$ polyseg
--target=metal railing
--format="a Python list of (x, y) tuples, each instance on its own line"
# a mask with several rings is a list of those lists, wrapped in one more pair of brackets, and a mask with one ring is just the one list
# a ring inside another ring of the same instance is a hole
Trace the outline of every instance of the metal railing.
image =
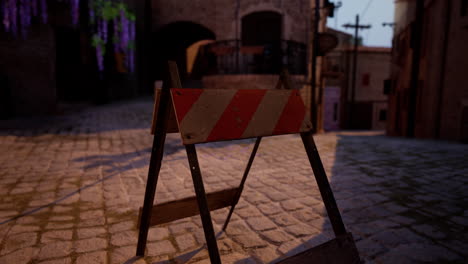
[(281, 40), (277, 45), (247, 46), (242, 46), (240, 40), (225, 40), (223, 41), (217, 41), (203, 46), (201, 54), (203, 54), (205, 73), (209, 75), (218, 74), (278, 74), (284, 66), (287, 68), (291, 74), (306, 74), (307, 66), (307, 52), (306, 45), (302, 43), (289, 40)]

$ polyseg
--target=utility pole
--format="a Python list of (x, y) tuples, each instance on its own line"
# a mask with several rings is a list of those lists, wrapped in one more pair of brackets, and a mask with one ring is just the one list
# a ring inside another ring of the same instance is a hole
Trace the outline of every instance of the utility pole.
[(317, 68), (317, 63), (318, 43), (320, 15), (320, 0), (315, 0), (315, 4), (313, 26), (313, 41), (312, 46), (311, 79), (311, 107), (310, 112), (312, 125), (314, 133), (318, 133), (318, 117), (317, 94), (317, 80), (316, 76)]
[(135, 8), (138, 9), (137, 18), (138, 22), (138, 26), (140, 30), (137, 34), (137, 44), (139, 49), (138, 56), (140, 61), (138, 71), (138, 86), (143, 87), (145, 93), (154, 91), (153, 75), (154, 73), (151, 69), (155, 68), (152, 60), (153, 56), (151, 43), (152, 43), (152, 0), (144, 0), (143, 2), (135, 1)]
[(358, 39), (359, 35), (358, 34), (360, 29), (367, 29), (371, 28), (371, 25), (363, 25), (359, 24), (359, 15), (356, 15), (356, 19), (355, 24), (347, 24), (343, 25), (343, 27), (348, 28), (354, 28), (355, 30), (354, 41), (353, 62), (352, 82), (351, 85), (352, 85), (351, 90), (351, 104), (349, 108), (348, 125), (349, 128), (351, 128), (353, 117), (353, 110), (355, 102), (356, 77), (357, 71), (357, 66), (358, 44), (359, 46)]
[(409, 137), (414, 137), (415, 131), (415, 121), (417, 102), (417, 93), (419, 81), (420, 62), (421, 52), (422, 33), (423, 29), (424, 4), (425, 0), (416, 0), (415, 20), (413, 24), (411, 39), (411, 47), (413, 51), (412, 55), (411, 76), (409, 91), (408, 114), (407, 128), (406, 135)]
[(240, 73), (239, 64), (239, 58), (240, 48), (241, 42), (240, 44), (241, 38), (241, 36), (239, 36), (239, 23), (240, 23), (239, 19), (240, 1), (241, 0), (237, 0), (235, 12), (235, 33), (236, 35), (235, 39), (236, 43), (236, 74), (238, 74)]

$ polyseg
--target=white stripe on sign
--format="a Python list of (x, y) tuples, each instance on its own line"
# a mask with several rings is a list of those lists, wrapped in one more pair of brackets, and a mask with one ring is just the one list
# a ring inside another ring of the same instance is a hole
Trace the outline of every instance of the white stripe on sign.
[(200, 141), (205, 141), (234, 96), (237, 90), (229, 90), (205, 89), (198, 99), (192, 106), (189, 111), (185, 116), (180, 124), (180, 131), (184, 133), (183, 137), (188, 139), (192, 138), (196, 138)]
[(243, 133), (242, 137), (245, 138), (251, 137), (257, 135), (267, 135), (272, 133), (281, 115), (291, 93), (291, 90), (268, 90), (257, 109), (244, 133)]

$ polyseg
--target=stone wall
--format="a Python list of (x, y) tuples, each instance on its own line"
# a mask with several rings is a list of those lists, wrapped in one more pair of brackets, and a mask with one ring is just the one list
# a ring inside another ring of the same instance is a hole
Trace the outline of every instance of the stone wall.
[(3, 95), (9, 96), (9, 115), (42, 114), (50, 113), (55, 111), (57, 97), (55, 83), (55, 43), (53, 31), (49, 26), (39, 25), (35, 25), (28, 36), (26, 40), (19, 39), (14, 39), (9, 35), (0, 32), (0, 75), (6, 76), (7, 83), (7, 87), (1, 87)]
[[(414, 133), (417, 138), (435, 138), (462, 141), (468, 141), (468, 117), (463, 114), (468, 112), (468, 85), (466, 79), (466, 70), (468, 66), (468, 54), (465, 50), (468, 39), (468, 16), (461, 13), (461, 1), (432, 0), (426, 2), (424, 11), (423, 34), (420, 48), (421, 52), (419, 80), (417, 91), (416, 112), (413, 122), (415, 126)], [(389, 101), (390, 121), (387, 131), (389, 135), (406, 136), (407, 132), (409, 101), (409, 96), (411, 77), (412, 50), (409, 41), (411, 37), (410, 24), (414, 18), (414, 6), (409, 5), (405, 14), (402, 10), (397, 18), (398, 31), (395, 40), (396, 47), (393, 57), (393, 69), (392, 78), (394, 82), (394, 88)], [(396, 6), (407, 7), (402, 2)]]
[(340, 106), (341, 87), (337, 86), (326, 86), (324, 90), (324, 107), (323, 116), (324, 128), (326, 131), (339, 130), (340, 111), (341, 105)]
[[(250, 75), (217, 75), (205, 76), (202, 80), (204, 88), (209, 89), (275, 89), (278, 82), (279, 76), (277, 75)], [(307, 109), (310, 110), (310, 95), (309, 93), (310, 89), (307, 89), (307, 85), (305, 85), (306, 77), (303, 75), (291, 75), (291, 79), (292, 83), (294, 89), (300, 89), (301, 95)]]
[[(202, 81), (203, 83), (203, 87), (209, 89), (275, 89), (278, 82), (279, 76), (277, 75), (258, 75), (250, 74), (242, 75), (212, 75), (203, 77)], [(293, 84), (293, 89), (301, 89), (305, 78), (303, 75), (292, 75), (291, 77)]]
[[(390, 49), (386, 49), (383, 51), (373, 51), (373, 47), (369, 47), (368, 50), (360, 51), (359, 50), (356, 77), (356, 82), (355, 101), (386, 101), (387, 97), (383, 92), (383, 82), (390, 77), (390, 62), (391, 58)], [(352, 86), (351, 82), (352, 64), (349, 68), (350, 75), (348, 88)], [(369, 76), (369, 84), (364, 85), (365, 74)], [(352, 51), (350, 50), (348, 55), (352, 57)], [(351, 96), (350, 91), (347, 95)], [(367, 49), (367, 47), (363, 47), (362, 49)]]
[[(391, 58), (390, 48), (374, 47), (367, 47), (363, 46), (359, 47), (356, 77), (355, 103), (367, 103), (373, 108), (366, 112), (372, 120), (371, 129), (381, 130), (385, 128), (385, 121), (379, 120), (380, 110), (386, 110), (388, 97), (384, 93), (383, 84), (386, 79), (390, 78)], [(346, 45), (331, 52), (327, 57), (327, 64), (324, 72), (326, 86), (324, 96), (325, 106), (324, 121), (329, 127), (333, 127), (331, 124), (332, 113), (327, 113), (327, 111), (333, 111), (332, 107), (335, 102), (335, 94), (331, 91), (326, 89), (334, 89), (335, 86), (342, 90), (340, 92), (341, 100), (339, 101), (340, 117), (340, 128), (347, 128), (351, 125), (349, 118), (355, 119), (356, 117), (350, 117), (350, 111), (348, 103), (352, 101), (352, 95), (353, 53), (353, 49)], [(363, 80), (367, 78), (367, 81)]]
[[(241, 22), (242, 17), (253, 12), (262, 11), (274, 11), (283, 15), (283, 39), (299, 41), (305, 43), (308, 37), (307, 32), (310, 10), (310, 2), (306, 0), (245, 0), (239, 1), (239, 10), (237, 11), (237, 1), (229, 0), (194, 0), (189, 2), (190, 4), (185, 0), (153, 0), (153, 30), (156, 31), (162, 27), (171, 23), (182, 21), (193, 22), (202, 25), (215, 33), (217, 40), (240, 39), (241, 29)], [(236, 23), (238, 29), (236, 38)]]
[[(385, 129), (386, 121), (379, 119), (381, 110), (387, 111), (387, 104), (388, 96), (384, 94), (384, 80), (389, 79), (390, 77), (391, 58), (390, 49), (382, 49), (378, 48), (374, 51), (370, 46), (369, 51), (363, 51), (359, 52), (356, 82), (356, 89), (355, 98), (356, 102), (372, 102), (372, 130), (381, 130)], [(367, 74), (368, 76), (368, 85), (363, 85)]]
[[(468, 117), (466, 113), (468, 106), (468, 83), (467, 79), (468, 67), (468, 54), (467, 50), (468, 36), (468, 14), (462, 17), (460, 14), (461, 5), (461, 1), (453, 1), (450, 12), (450, 19), (451, 17), (448, 39), (447, 51), (444, 72), (442, 76), (443, 80), (442, 92), (440, 96), (441, 100), (440, 131), (440, 137), (447, 139), (468, 142)], [(434, 50), (432, 54), (437, 54), (441, 51)], [(433, 38), (438, 38), (434, 33)], [(463, 113), (465, 110), (465, 116)]]
[[(385, 130), (386, 128), (387, 121), (388, 117), (388, 102), (384, 101), (382, 102), (374, 102), (373, 105), (372, 124), (372, 129), (375, 130)], [(381, 111), (384, 111), (386, 119), (382, 120), (380, 119)]]

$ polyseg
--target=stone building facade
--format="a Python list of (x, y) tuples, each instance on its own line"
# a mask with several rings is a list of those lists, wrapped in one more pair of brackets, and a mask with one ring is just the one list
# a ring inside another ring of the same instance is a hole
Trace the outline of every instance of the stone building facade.
[[(161, 68), (168, 59), (175, 59), (178, 63), (182, 77), (189, 77), (188, 68), (186, 64), (187, 58), (186, 49), (197, 42), (209, 40), (213, 41), (212, 46), (216, 46), (218, 63), (216, 72), (210, 71), (210, 75), (227, 73), (232, 74), (250, 74), (258, 72), (250, 72), (245, 69), (228, 69), (221, 71), (219, 70), (227, 65), (219, 65), (221, 60), (236, 60), (238, 65), (243, 63), (242, 59), (247, 60), (246, 56), (249, 52), (258, 57), (259, 53), (267, 51), (261, 49), (257, 52), (253, 49), (247, 49), (269, 45), (282, 47), (272, 49), (274, 54), (291, 49), (291, 42), (302, 47), (302, 59), (306, 64), (311, 53), (306, 51), (311, 40), (311, 17), (313, 1), (307, 0), (216, 0), (203, 0), (193, 1), (189, 4), (185, 1), (179, 0), (169, 1), (153, 0), (153, 39), (155, 46), (154, 60), (159, 64), (155, 70), (156, 78), (163, 78), (158, 74), (163, 72)], [(307, 68), (305, 64), (304, 70), (300, 73), (307, 76)], [(265, 74), (278, 73), (269, 71), (257, 73)], [(206, 75), (206, 70), (201, 73), (196, 78), (200, 78), (200, 75)], [(325, 18), (320, 23), (324, 25)], [(251, 64), (260, 63), (256, 62), (248, 62)]]
[(323, 116), (324, 128), (327, 131), (340, 130), (338, 129), (346, 128), (346, 123), (344, 119), (346, 112), (346, 101), (344, 95), (348, 86), (348, 76), (350, 64), (348, 54), (342, 51), (352, 46), (352, 35), (345, 32), (339, 31), (331, 28), (327, 28), (327, 32), (337, 37), (338, 41), (338, 46), (328, 54), (326, 55), (322, 75), (325, 81), (324, 90), (324, 112)]
[[(386, 126), (388, 101), (388, 97), (385, 93), (384, 88), (384, 81), (388, 79), (390, 75), (391, 48), (379, 47), (360, 47), (358, 50), (358, 60), (356, 84), (355, 99), (355, 105), (351, 122), (352, 128), (369, 128), (375, 130), (384, 130)], [(351, 100), (351, 94), (348, 92), (346, 96), (348, 101)], [(351, 57), (352, 51), (347, 49), (348, 56)], [(351, 79), (350, 77), (348, 87), (351, 87)]]
[(0, 35), (0, 118), (7, 118), (13, 115), (19, 115), (33, 113), (52, 113), (56, 110), (55, 107), (57, 98), (55, 81), (55, 45), (53, 32), (49, 26), (38, 26), (29, 37), (27, 40), (22, 40), (9, 38), (5, 35)]
[[(144, 1), (126, 1), (137, 16), (136, 71), (133, 75), (120, 74), (114, 67), (103, 74), (97, 72), (94, 51), (90, 44), (90, 34), (86, 30), (86, 17), (78, 28), (71, 26), (70, 11), (65, 3), (57, 3), (50, 6), (49, 24), (34, 28), (30, 39), (13, 41), (4, 32), (0, 32), (0, 55), (7, 60), (0, 61), (0, 81), (8, 84), (8, 88), (2, 89), (1, 93), (10, 96), (12, 107), (7, 107), (17, 114), (27, 114), (48, 113), (56, 111), (58, 103), (64, 100), (100, 101), (99, 98), (116, 99), (151, 93), (152, 88), (144, 83), (162, 79), (167, 60), (177, 60), (182, 79), (191, 86), (207, 88), (225, 86), (225, 84), (246, 85), (257, 79), (256, 85), (267, 88), (283, 66), (288, 67), (298, 88), (305, 88), (302, 93), (309, 109), (311, 104), (310, 78), (311, 74), (312, 39), (314, 0), (196, 0), (192, 1), (178, 0), (152, 0), (150, 28), (146, 19), (148, 12)], [(327, 13), (326, 9), (321, 9), (321, 18), (319, 22), (319, 31), (324, 31)], [(41, 62), (40, 67), (27, 67), (28, 59)], [(320, 75), (321, 62), (319, 57), (317, 75)], [(86, 10), (86, 1), (82, 1), (82, 10)], [(35, 49), (40, 50), (37, 54), (27, 53)], [(113, 54), (106, 61), (112, 65)], [(196, 51), (196, 54), (187, 54), (187, 50)], [(14, 57), (19, 58), (21, 62), (14, 63)], [(24, 69), (14, 66), (19, 64), (24, 65)], [(35, 98), (41, 98), (40, 102)]]
[[(154, 78), (161, 79), (165, 62), (170, 59), (177, 61), (181, 77), (185, 79), (192, 79), (189, 85), (193, 85), (193, 78), (200, 81), (195, 87), (214, 88), (255, 88), (274, 89), (280, 67), (287, 67), (292, 75), (297, 88), (302, 88), (302, 94), (308, 108), (312, 105), (310, 82), (311, 77), (312, 35), (315, 1), (311, 0), (199, 0), (189, 2), (178, 0), (167, 1), (153, 0), (153, 39), (155, 50), (153, 56), (156, 66), (153, 70)], [(318, 31), (324, 31), (326, 21), (327, 11), (322, 8)], [(197, 54), (187, 54), (187, 48), (193, 52), (192, 46), (196, 46)], [(320, 76), (321, 59), (319, 57), (317, 75)], [(320, 108), (322, 103), (319, 99), (315, 102)], [(320, 78), (317, 78), (317, 86), (321, 87)], [(317, 99), (321, 89), (317, 89)], [(321, 1), (322, 7), (325, 1)]]
[(213, 32), (217, 40), (222, 40), (239, 39), (241, 36), (241, 19), (247, 15), (255, 12), (268, 11), (276, 12), (281, 15), (283, 19), (281, 31), (283, 32), (282, 38), (289, 39), (305, 43), (307, 40), (308, 24), (310, 23), (311, 5), (311, 1), (307, 0), (197, 0), (188, 2), (184, 0), (174, 0), (170, 1), (160, 0), (153, 0), (153, 29), (157, 31), (166, 26), (177, 22), (186, 21), (198, 24), (208, 29)]
[[(337, 36), (340, 41), (340, 45), (333, 51), (327, 54), (323, 74), (325, 81), (324, 100), (325, 104), (324, 121), (325, 130), (350, 129), (362, 129), (385, 130), (387, 111), (387, 96), (384, 92), (384, 81), (390, 77), (390, 71), (391, 49), (382, 47), (372, 47), (362, 46), (358, 47), (358, 55), (356, 77), (356, 83), (354, 103), (352, 105), (352, 88), (353, 58), (352, 35), (336, 30), (328, 29), (328, 32)], [(353, 113), (350, 117), (351, 107)]]
[[(396, 1), (395, 20), (396, 24), (392, 60), (392, 85), (389, 97), (389, 120), (387, 128), (387, 134), (395, 136), (413, 136), (421, 138), (433, 138), (468, 142), (468, 82), (466, 76), (468, 65), (468, 54), (466, 48), (468, 41), (468, 1), (464, 0), (455, 1), (433, 0), (425, 0), (422, 15), (422, 30), (421, 45), (415, 45), (413, 26), (415, 22), (416, 6), (416, 0), (410, 1)], [(419, 70), (417, 74), (417, 87), (411, 86), (412, 74), (413, 53), (416, 49), (420, 51)], [(410, 94), (413, 90), (416, 96), (414, 101), (410, 101)], [(414, 115), (409, 114), (410, 109), (415, 109)]]
[[(60, 103), (93, 102), (104, 102), (115, 99), (127, 98), (137, 94), (137, 87), (134, 75), (120, 73), (116, 69), (113, 52), (107, 52), (105, 58), (106, 69), (102, 74), (97, 71), (95, 51), (91, 44), (91, 34), (88, 28), (86, 13), (80, 15), (80, 22), (78, 26), (73, 26), (71, 17), (69, 4), (62, 1), (48, 1), (48, 20), (47, 24), (41, 24), (35, 17), (26, 37), (14, 36), (10, 33), (5, 32), (2, 24), (0, 30), (0, 118), (4, 119), (16, 116), (43, 115), (61, 113)], [(88, 1), (80, 1), (81, 9), (86, 11)], [(107, 50), (113, 50), (111, 46)]]

